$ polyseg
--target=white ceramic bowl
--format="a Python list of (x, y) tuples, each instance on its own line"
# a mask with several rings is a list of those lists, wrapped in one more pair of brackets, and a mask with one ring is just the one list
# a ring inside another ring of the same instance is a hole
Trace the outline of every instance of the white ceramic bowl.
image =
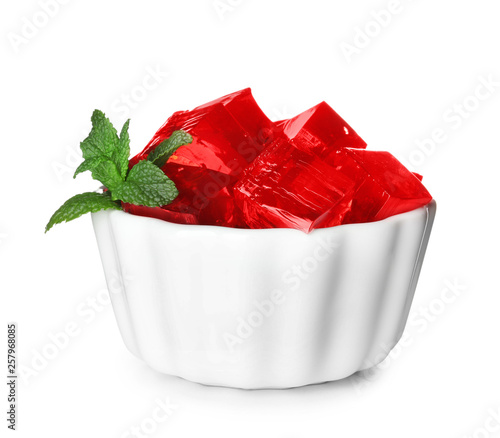
[(403, 332), (418, 279), (436, 210), (434, 200), (427, 206), (377, 222), (347, 225), (315, 230), (309, 234), (293, 229), (246, 230), (212, 226), (182, 225), (112, 210), (91, 214), (114, 310), (124, 342), (130, 351), (158, 371), (205, 384), (244, 388), (286, 388), (340, 379), (379, 363), (397, 343)]

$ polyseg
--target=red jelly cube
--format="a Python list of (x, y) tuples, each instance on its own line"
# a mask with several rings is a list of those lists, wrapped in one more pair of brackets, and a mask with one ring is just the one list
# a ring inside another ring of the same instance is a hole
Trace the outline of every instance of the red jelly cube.
[(205, 111), (197, 110), (181, 113), (175, 113), (155, 135), (138, 159), (145, 159), (154, 148), (164, 140), (169, 137), (174, 130), (182, 129), (192, 134), (193, 140), (189, 145), (181, 146), (169, 160), (163, 169), (170, 178), (168, 171), (170, 167), (176, 168), (178, 164), (182, 166), (192, 166), (224, 173), (230, 175), (239, 173), (248, 165), (245, 157), (237, 151), (234, 145), (239, 145), (247, 139), (247, 135), (227, 111), (222, 104), (216, 104)]
[(268, 144), (273, 140), (277, 133), (282, 131), (264, 114), (252, 96), (250, 87), (240, 91), (230, 94), (201, 106), (197, 109), (203, 109), (208, 107), (217, 102), (223, 104), (226, 109), (238, 123), (249, 135), (250, 140), (248, 145), (239, 145), (243, 150), (243, 154), (247, 157), (247, 161), (252, 161), (256, 157), (251, 154), (252, 149), (249, 146), (251, 142), (255, 148), (254, 151), (259, 152), (263, 150), (264, 146)]
[(295, 145), (300, 148), (304, 147), (321, 158), (326, 160), (330, 154), (343, 147), (361, 148), (365, 148), (366, 144), (352, 128), (325, 102), (321, 103), (291, 119), (276, 124), (283, 129), (285, 135), (290, 138)]
[(233, 193), (232, 188), (225, 187), (203, 208), (201, 210), (199, 214), (199, 223), (203, 225), (214, 225), (231, 227), (236, 228), (248, 228), (242, 212), (236, 204)]
[(388, 152), (357, 149), (344, 149), (331, 156), (328, 163), (333, 167), (356, 181), (356, 189), (352, 197), (352, 204), (349, 212), (340, 211), (346, 215), (341, 223), (356, 223), (376, 221), (426, 205), (432, 198), (419, 179), (407, 169), (393, 156)]
[[(245, 172), (243, 177), (234, 185), (234, 195), (238, 206), (242, 212), (246, 223), (252, 228), (295, 228), (307, 232), (315, 228), (340, 224), (343, 218), (341, 211), (348, 211), (350, 195), (354, 187), (353, 181), (318, 158), (297, 148), (283, 136), (266, 148)], [(330, 213), (335, 209), (335, 217)]]
[(135, 205), (134, 204), (122, 203), (122, 207), (125, 211), (136, 215), (160, 219), (175, 223), (184, 224), (199, 224), (198, 215), (198, 211), (192, 207), (191, 201), (186, 199), (179, 195), (172, 203), (167, 206), (161, 207), (151, 207)]
[[(207, 221), (214, 219), (208, 214), (210, 203), (224, 187), (234, 182), (251, 161), (255, 158), (275, 134), (274, 124), (262, 112), (253, 98), (250, 89), (245, 89), (200, 106), (191, 111), (175, 112), (158, 131), (143, 151), (131, 160), (131, 166), (143, 159), (175, 130), (182, 129), (190, 133), (194, 139), (191, 144), (180, 147), (170, 158), (161, 170), (174, 181), (182, 197), (192, 202), (190, 213), (198, 218), (201, 210), (206, 209), (204, 217)], [(217, 202), (225, 204), (227, 196), (223, 194)], [(168, 211), (176, 208), (171, 205), (162, 208)], [(159, 210), (147, 211), (152, 214)]]
[(253, 160), (274, 137), (275, 133), (275, 125), (264, 114), (251, 95), (251, 90), (248, 88), (220, 98), (200, 106), (191, 111), (182, 111), (174, 113), (158, 131), (142, 152), (132, 159), (132, 165), (144, 158), (160, 143), (171, 135), (174, 130), (182, 129), (190, 133), (195, 140), (189, 145), (179, 148), (176, 155), (183, 157), (195, 162), (201, 160), (198, 164), (217, 171), (224, 168), (233, 168), (236, 162), (240, 162), (244, 167)]

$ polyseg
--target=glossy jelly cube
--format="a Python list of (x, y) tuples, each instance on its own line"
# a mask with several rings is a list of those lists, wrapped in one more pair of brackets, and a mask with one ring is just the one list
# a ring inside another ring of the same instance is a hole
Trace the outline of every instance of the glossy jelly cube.
[(179, 148), (176, 155), (184, 157), (194, 162), (204, 160), (198, 164), (217, 171), (225, 167), (234, 168), (235, 162), (240, 162), (244, 167), (253, 160), (274, 137), (276, 129), (274, 123), (267, 118), (255, 101), (249, 88), (227, 95), (198, 107), (190, 111), (175, 112), (157, 132), (142, 152), (132, 159), (132, 165), (144, 158), (160, 143), (171, 135), (174, 130), (182, 129), (188, 132), (194, 137), (194, 141), (189, 145)]
[[(193, 143), (181, 147), (172, 155), (162, 169), (175, 183), (181, 195), (192, 203), (190, 213), (198, 219), (200, 211), (205, 209), (204, 218), (212, 220), (214, 215), (208, 215), (207, 211), (214, 211), (208, 205), (224, 187), (236, 181), (243, 171), (255, 158), (275, 134), (274, 124), (265, 115), (252, 97), (250, 89), (245, 89), (200, 106), (191, 111), (175, 112), (158, 131), (143, 151), (131, 160), (131, 166), (143, 159), (175, 130), (182, 129), (193, 135)], [(222, 194), (217, 203), (227, 204), (227, 195)], [(174, 207), (164, 206), (167, 211)]]
[(199, 223), (203, 225), (211, 225), (224, 226), (236, 228), (249, 228), (244, 219), (243, 213), (236, 204), (233, 193), (232, 188), (225, 187), (203, 208), (201, 210), (199, 214)]
[(325, 102), (321, 103), (288, 120), (279, 122), (278, 121), (277, 126), (283, 129), (284, 134), (298, 147), (307, 149), (321, 158), (326, 160), (330, 154), (343, 147), (361, 148), (365, 148), (366, 144), (352, 128)]
[(335, 155), (330, 155), (328, 163), (337, 170), (354, 180), (356, 184), (356, 189), (352, 196), (352, 204), (348, 213), (342, 210), (338, 212), (345, 215), (342, 224), (368, 222), (384, 219), (390, 216), (412, 210), (425, 205), (431, 201), (432, 197), (422, 184), (418, 178), (407, 169), (393, 156), (387, 152), (348, 148), (337, 151)]
[[(243, 177), (235, 184), (233, 189), (236, 202), (243, 214), (245, 222), (252, 228), (294, 228), (307, 232), (313, 229), (341, 223), (343, 218), (341, 211), (348, 211), (350, 196), (354, 188), (354, 182), (340, 172), (329, 166), (316, 156), (295, 147), (284, 135), (266, 148), (245, 172)], [(335, 218), (330, 214), (335, 209)]]
[[(281, 130), (268, 118), (260, 108), (253, 97), (250, 88), (246, 88), (215, 100), (197, 108), (204, 109), (215, 103), (221, 103), (245, 131), (253, 142), (257, 152), (262, 151), (265, 145), (269, 144)], [(256, 157), (247, 156), (252, 161)]]

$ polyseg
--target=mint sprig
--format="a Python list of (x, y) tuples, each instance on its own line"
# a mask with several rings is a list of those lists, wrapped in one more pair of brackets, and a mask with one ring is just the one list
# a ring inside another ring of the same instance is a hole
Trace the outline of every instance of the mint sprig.
[(52, 216), (46, 226), (45, 233), (55, 224), (72, 220), (86, 213), (95, 212), (106, 209), (121, 209), (120, 201), (132, 204), (153, 207), (169, 204), (177, 197), (178, 193), (174, 183), (160, 169), (176, 149), (192, 142), (192, 137), (184, 131), (176, 131), (149, 154), (148, 159), (140, 161), (129, 170), (130, 141), (128, 131), (130, 120), (125, 121), (119, 136), (116, 130), (102, 111), (95, 110), (91, 118), (92, 129), (89, 135), (80, 145), (84, 161), (80, 164), (75, 172), (74, 177), (83, 172), (90, 171), (93, 179), (100, 181), (107, 189), (104, 193), (89, 192), (74, 196), (64, 203)]
[(95, 212), (106, 209), (111, 209), (120, 210), (121, 206), (120, 203), (112, 200), (108, 192), (103, 193), (91, 192), (88, 192), (76, 195), (66, 201), (52, 216), (46, 227), (45, 232), (46, 232), (54, 225), (58, 223), (70, 221), (79, 217), (86, 213)]
[(149, 161), (144, 160), (137, 163), (130, 171), (126, 180), (112, 191), (112, 199), (138, 205), (155, 206), (165, 205), (171, 202), (177, 197), (178, 193), (174, 183), (165, 175), (161, 169)]

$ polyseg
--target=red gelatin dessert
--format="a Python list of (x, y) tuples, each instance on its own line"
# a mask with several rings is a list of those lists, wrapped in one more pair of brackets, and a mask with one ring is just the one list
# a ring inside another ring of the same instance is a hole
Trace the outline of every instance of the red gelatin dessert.
[(348, 212), (342, 202), (329, 213), (338, 219), (325, 226), (334, 226), (339, 219), (342, 224), (374, 221), (411, 210), (427, 204), (432, 198), (420, 181), (422, 177), (407, 170), (397, 159), (387, 152), (372, 151), (364, 150), (367, 144), (340, 117), (336, 112), (323, 102), (291, 119), (279, 122), (284, 132), (296, 147), (304, 151), (313, 153), (332, 167), (353, 180), (356, 184)]
[(199, 223), (205, 225), (214, 225), (231, 227), (236, 228), (249, 228), (249, 226), (245, 220), (242, 212), (236, 204), (233, 193), (232, 188), (224, 187), (199, 213)]
[(409, 211), (427, 204), (432, 198), (420, 181), (418, 177), (408, 170), (393, 156), (389, 152), (344, 148), (329, 156), (328, 164), (343, 174), (355, 180), (355, 188), (352, 194), (352, 200), (349, 211), (339, 210), (337, 214), (343, 214), (342, 224), (369, 222), (384, 219), (393, 215)]
[(390, 152), (353, 149), (346, 149), (338, 154), (338, 164), (349, 162), (345, 168), (358, 168), (356, 172), (357, 188), (353, 196), (351, 211), (345, 218), (343, 223), (353, 223), (377, 221), (391, 216), (409, 211), (425, 205), (431, 201), (432, 197), (416, 176), (402, 165)]
[(264, 151), (245, 172), (242, 178), (233, 187), (236, 204), (243, 213), (245, 222), (252, 228), (295, 228), (308, 232), (315, 228), (341, 224), (344, 212), (348, 212), (350, 197), (354, 189), (354, 181), (330, 166), (314, 155), (303, 151), (295, 147), (290, 140), (283, 136), (277, 140)]
[(325, 102), (321, 103), (307, 110), (293, 118), (280, 122), (280, 124), (286, 136), (292, 140), (298, 147), (306, 147), (321, 158), (325, 159), (337, 150), (344, 147), (361, 148), (365, 148), (366, 144), (352, 128)]
[[(191, 134), (195, 140), (188, 146), (179, 148), (176, 155), (200, 166), (219, 171), (223, 169), (231, 172), (236, 162), (249, 163), (273, 140), (276, 128), (274, 123), (270, 121), (257, 104), (251, 94), (251, 90), (248, 88), (220, 98), (200, 106), (190, 111), (180, 111), (173, 114), (157, 132), (142, 152), (130, 160), (132, 166), (142, 159), (145, 159), (154, 148), (171, 135), (173, 131), (181, 129)], [(201, 158), (206, 159), (203, 163), (198, 162)]]
[[(184, 200), (182, 206), (190, 205), (184, 214), (175, 202), (167, 206), (154, 208), (126, 205), (128, 212), (162, 218), (173, 216), (160, 210), (173, 211), (176, 222), (182, 222), (182, 215), (186, 214), (185, 223), (201, 223), (214, 225), (222, 223), (220, 217), (234, 216), (234, 203), (225, 202), (228, 194), (217, 197), (218, 193), (228, 185), (235, 182), (243, 171), (275, 136), (275, 126), (262, 111), (251, 94), (251, 90), (247, 88), (200, 106), (191, 111), (175, 112), (158, 131), (142, 152), (131, 159), (131, 166), (144, 159), (164, 140), (170, 136), (173, 131), (181, 129), (191, 134), (194, 142), (178, 149), (162, 168), (166, 175), (173, 180)], [(217, 203), (220, 215), (213, 215), (214, 207), (210, 205), (213, 201)], [(231, 223), (236, 226), (238, 222), (234, 219)]]
[(184, 224), (214, 225), (241, 228), (295, 228), (309, 233), (313, 229), (346, 224), (376, 221), (426, 205), (433, 199), (421, 182), (421, 175), (410, 172), (391, 153), (366, 150), (366, 143), (325, 101), (290, 119), (273, 123), (265, 115), (252, 97), (250, 89), (243, 89), (200, 106), (191, 111), (175, 112), (158, 131), (143, 151), (131, 160), (131, 166), (143, 159), (176, 130), (182, 129), (193, 135), (192, 143), (180, 147), (161, 169), (175, 182), (180, 194), (170, 205), (155, 208), (125, 204), (122, 208), (131, 213)]

